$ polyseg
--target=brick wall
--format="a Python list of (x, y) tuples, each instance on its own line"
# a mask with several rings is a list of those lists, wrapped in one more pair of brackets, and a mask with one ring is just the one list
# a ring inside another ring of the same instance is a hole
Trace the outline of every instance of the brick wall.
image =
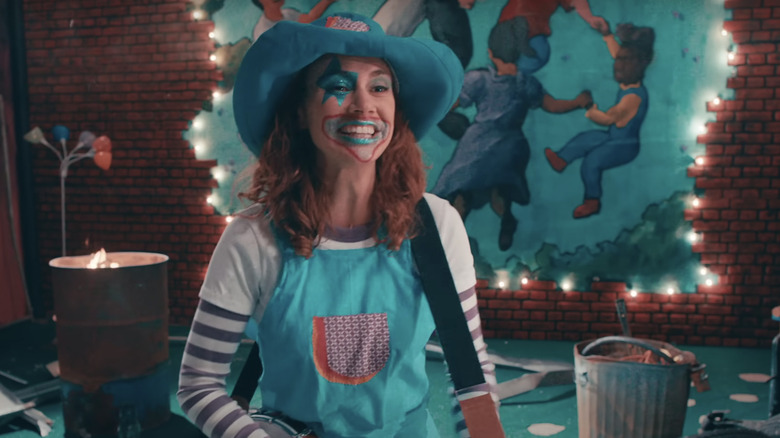
[(734, 100), (706, 103), (712, 119), (705, 134), (698, 137), (698, 142), (707, 146), (703, 164), (689, 167), (689, 176), (694, 177), (699, 204), (684, 213), (702, 239), (693, 245), (693, 251), (701, 254), (701, 263), (720, 278), (715, 286), (700, 285), (694, 294), (643, 293), (631, 298), (624, 283), (593, 283), (589, 292), (562, 292), (554, 282), (530, 281), (517, 291), (489, 289), (487, 282), (480, 282), (479, 295), (486, 336), (504, 338), (564, 340), (579, 340), (621, 333), (621, 327), (617, 320), (615, 299), (625, 298), (633, 335), (678, 343), (753, 347), (770, 345), (772, 337), (778, 332), (778, 323), (771, 320), (771, 309), (780, 303), (780, 150), (780, 0), (725, 0), (725, 7), (732, 10), (732, 18), (722, 27), (731, 33), (736, 46), (735, 56), (729, 63), (737, 69), (725, 86), (734, 90)]
[[(76, 1), (24, 0), (31, 124), (48, 132), (55, 123), (69, 127), (74, 140), (83, 129), (110, 136), (113, 144), (113, 161), (110, 170), (104, 172), (87, 159), (72, 165), (67, 180), (67, 246), (69, 255), (87, 254), (104, 247), (109, 251), (148, 251), (169, 254), (169, 288), (172, 323), (187, 323), (191, 317), (210, 254), (225, 224), (204, 201), (214, 185), (209, 169), (217, 163), (198, 160), (182, 134), (216, 88), (220, 75), (209, 56), (215, 48), (207, 33), (214, 28), (212, 21), (194, 22), (187, 1)], [(48, 260), (61, 255), (58, 159), (43, 146), (25, 145), (36, 149), (34, 168), (39, 239), (45, 301), (51, 306), (51, 292)]]
[[(209, 171), (215, 162), (196, 160), (182, 133), (216, 88), (220, 75), (208, 57), (215, 47), (207, 35), (213, 26), (209, 21), (193, 22), (187, 1), (122, 2), (117, 0), (60, 2), (25, 0), (31, 115), (31, 123), (47, 130), (55, 123), (66, 124), (76, 136), (83, 129), (112, 136), (115, 160), (107, 173), (84, 161), (72, 166), (67, 182), (68, 252), (81, 255), (105, 247), (110, 251), (154, 251), (169, 254), (171, 324), (189, 323), (208, 260), (225, 223), (204, 202), (214, 184)], [(684, 213), (703, 238), (693, 248), (719, 280), (716, 286), (700, 286), (697, 293), (672, 295), (644, 293), (632, 298), (623, 283), (594, 283), (589, 291), (562, 292), (553, 282), (531, 281), (515, 291), (490, 289), (485, 280), (478, 284), (479, 301), (487, 337), (576, 340), (620, 333), (614, 302), (618, 298), (626, 299), (632, 331), (637, 335), (687, 344), (767, 346), (778, 327), (770, 318), (771, 307), (780, 304), (780, 242), (778, 230), (780, 147), (780, 68), (777, 51), (780, 38), (780, 0), (726, 0), (725, 6), (733, 10), (733, 20), (724, 24), (737, 44), (737, 74), (726, 85), (735, 89), (735, 100), (708, 105), (713, 121), (699, 141), (706, 145), (705, 164), (690, 169), (702, 202)], [(44, 289), (50, 298), (48, 260), (60, 254), (58, 162), (50, 152), (36, 145), (35, 177)]]

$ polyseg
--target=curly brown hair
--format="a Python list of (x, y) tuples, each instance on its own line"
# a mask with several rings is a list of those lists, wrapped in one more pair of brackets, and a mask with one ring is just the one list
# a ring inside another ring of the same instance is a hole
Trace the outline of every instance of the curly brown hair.
[[(307, 130), (301, 128), (298, 110), (304, 103), (305, 87), (300, 86), (304, 73), (300, 73), (288, 89), (277, 110), (272, 131), (262, 147), (262, 151), (252, 172), (252, 180), (248, 190), (237, 194), (240, 198), (263, 204), (265, 213), (276, 228), (286, 233), (297, 255), (310, 258), (317, 236), (322, 235), (329, 221), (330, 198), (328, 188), (320, 177), (316, 163), (316, 149)], [(422, 196), (426, 186), (425, 170), (418, 144), (400, 108), (396, 105), (394, 133), (386, 150), (376, 162), (377, 176), (369, 207), (372, 212), (371, 230), (373, 237), (393, 250), (398, 250), (403, 240), (413, 235), (417, 224), (415, 206)]]

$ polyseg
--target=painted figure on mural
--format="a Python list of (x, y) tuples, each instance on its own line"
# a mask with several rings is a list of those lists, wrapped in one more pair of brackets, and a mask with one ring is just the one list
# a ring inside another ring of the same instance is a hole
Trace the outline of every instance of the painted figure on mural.
[(252, 3), (261, 9), (263, 13), (256, 24), (253, 30), (253, 41), (256, 41), (259, 36), (280, 21), (295, 21), (301, 23), (309, 23), (321, 17), (325, 10), (332, 4), (339, 0), (321, 0), (311, 9), (309, 13), (303, 13), (296, 9), (289, 7), (285, 7), (285, 0), (252, 0)]
[[(545, 155), (552, 168), (561, 173), (570, 163), (582, 158), (580, 171), (585, 190), (583, 203), (574, 209), (573, 218), (580, 219), (599, 213), (601, 208), (602, 186), (601, 182), (602, 174), (605, 170), (624, 165), (634, 160), (640, 152), (640, 129), (648, 110), (648, 93), (642, 82), (646, 70), (653, 58), (654, 30), (648, 27), (636, 27), (628, 23), (618, 24), (615, 36), (607, 29), (604, 38), (610, 53), (614, 59), (613, 71), (614, 79), (619, 85), (615, 105), (605, 111), (600, 110), (595, 104), (586, 112), (585, 116), (597, 124), (609, 127), (608, 130), (591, 130), (580, 133), (567, 142), (559, 151), (545, 148)], [(619, 44), (614, 36), (621, 40)]]
[(428, 21), (431, 37), (435, 40), (445, 44), (454, 52), (461, 62), (462, 66), (466, 68), (473, 54), (473, 45), (471, 28), (468, 16), (464, 8), (460, 5), (458, 0), (385, 0), (372, 18), (381, 25), (387, 34), (404, 37), (411, 36), (426, 18)]
[(531, 149), (522, 129), (528, 110), (539, 108), (552, 113), (562, 113), (585, 107), (592, 103), (590, 92), (584, 91), (572, 100), (559, 100), (547, 93), (535, 77), (517, 69), (517, 60), (531, 48), (521, 45), (527, 31), (520, 20), (511, 25), (496, 25), (488, 37), (488, 55), (494, 65), (467, 72), (457, 105), (461, 107), (476, 105), (477, 113), (474, 120), (457, 144), (454, 154), (443, 169), (432, 192), (449, 200), (465, 220), (469, 212), (488, 203), (501, 219), (498, 241), (499, 248), (504, 251), (511, 247), (518, 222), (511, 210), (512, 203), (526, 205), (531, 201), (526, 172)]
[[(592, 14), (588, 0), (508, 0), (499, 16), (497, 25), (519, 21), (524, 21), (527, 28), (527, 40), (522, 43), (529, 46), (532, 50), (523, 52), (522, 56), (517, 59), (516, 63), (519, 70), (528, 73), (534, 73), (546, 65), (550, 58), (550, 49), (548, 38), (552, 33), (549, 22), (552, 15), (560, 6), (567, 12), (574, 10), (594, 29), (603, 33), (607, 31), (607, 22), (601, 17)], [(475, 0), (459, 0), (463, 7), (469, 9), (474, 5)]]

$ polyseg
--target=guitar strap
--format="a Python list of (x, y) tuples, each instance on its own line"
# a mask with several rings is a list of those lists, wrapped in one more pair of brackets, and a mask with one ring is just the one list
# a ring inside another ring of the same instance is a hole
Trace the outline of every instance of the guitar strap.
[[(448, 263), (432, 213), (426, 200), (422, 198), (416, 208), (422, 223), (417, 235), (411, 240), (412, 253), (421, 277), (422, 285), (432, 311), (437, 332), (449, 370), (456, 391), (485, 383), (484, 375), (476, 352), (473, 347), (473, 342)], [(474, 438), (501, 438), (505, 437), (498, 415), (496, 406), (490, 393), (460, 401), (460, 404), (470, 436)], [(256, 389), (258, 380), (263, 370), (256, 343), (250, 353), (233, 390), (232, 397), (250, 401)]]
[[(484, 374), (479, 361), (455, 285), (434, 218), (427, 201), (423, 197), (417, 205), (417, 212), (422, 221), (422, 226), (411, 242), (412, 251), (434, 319), (437, 332), (449, 370), (456, 391), (485, 383)], [(505, 435), (499, 419), (496, 406), (490, 394), (459, 401), (471, 438), (503, 438)]]

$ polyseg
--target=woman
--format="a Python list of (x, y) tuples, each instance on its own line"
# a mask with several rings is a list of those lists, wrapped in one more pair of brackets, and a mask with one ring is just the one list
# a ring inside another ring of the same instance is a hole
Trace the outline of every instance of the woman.
[[(243, 196), (255, 203), (228, 225), (212, 257), (182, 362), (178, 397), (183, 410), (208, 436), (287, 436), (278, 422), (300, 426), (321, 437), (438, 437), (426, 407), (428, 395), (424, 347), (435, 326), (411, 257), (409, 241), (417, 223), (414, 207), (423, 196), (425, 181), (420, 151), (415, 140), (438, 122), (455, 101), (464, 76), (458, 60), (448, 48), (436, 42), (387, 36), (373, 20), (347, 13), (325, 17), (310, 24), (280, 22), (261, 37), (247, 53), (238, 72), (234, 92), (234, 112), (241, 139), (259, 157), (251, 188)], [(479, 327), (473, 263), (465, 230), (456, 211), (443, 200), (426, 193), (439, 233), (488, 383), (496, 383)], [(224, 386), (230, 363), (247, 323), (256, 336), (264, 371), (259, 383), (263, 407), (257, 422), (228, 397)], [(487, 384), (460, 391), (458, 398), (486, 395), (490, 389)]]

